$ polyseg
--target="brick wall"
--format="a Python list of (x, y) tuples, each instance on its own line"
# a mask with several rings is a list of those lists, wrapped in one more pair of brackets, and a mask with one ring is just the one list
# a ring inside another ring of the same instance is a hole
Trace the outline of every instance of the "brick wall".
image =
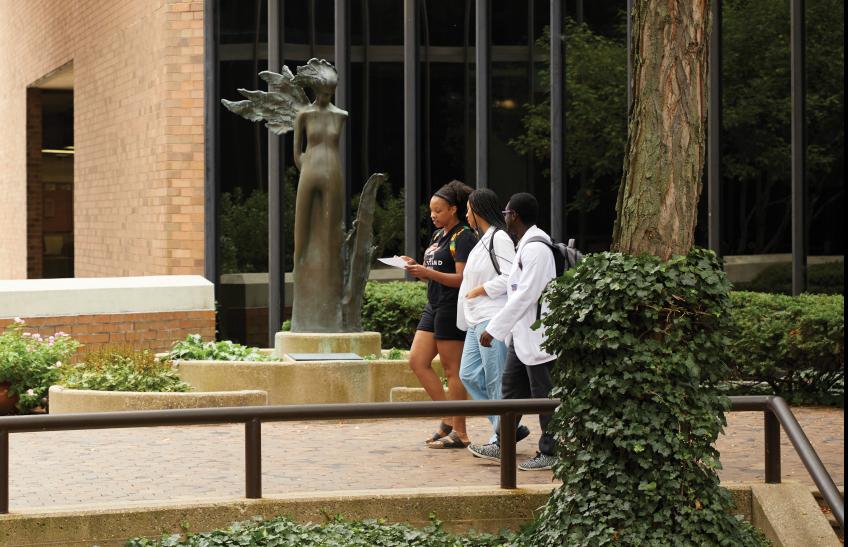
[[(185, 338), (188, 334), (199, 333), (206, 340), (214, 339), (215, 331), (215, 311), (179, 311), (177, 312), (113, 314), (84, 315), (60, 317), (23, 317), (28, 331), (37, 332), (43, 336), (48, 336), (60, 331), (67, 333), (84, 345), (80, 354), (109, 345), (114, 346), (128, 345), (134, 347), (151, 349), (157, 352), (168, 351), (174, 341)], [(14, 320), (12, 319), (0, 319), (0, 332)]]
[(0, 257), (0, 278), (25, 278), (27, 274), (27, 86), (71, 62), (74, 76), (74, 173), (75, 275), (83, 277), (203, 273), (203, 0), (77, 0), (69, 3), (52, 0), (0, 1), (0, 140)]

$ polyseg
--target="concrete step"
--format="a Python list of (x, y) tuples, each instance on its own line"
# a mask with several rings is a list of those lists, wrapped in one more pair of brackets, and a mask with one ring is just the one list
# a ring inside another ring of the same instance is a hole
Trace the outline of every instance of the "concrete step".
[[(825, 502), (820, 492), (815, 488), (811, 488), (811, 491), (815, 499), (840, 541), (840, 542), (844, 544), (844, 530), (838, 523), (835, 517)], [(839, 491), (844, 500), (844, 488), (839, 488)]]

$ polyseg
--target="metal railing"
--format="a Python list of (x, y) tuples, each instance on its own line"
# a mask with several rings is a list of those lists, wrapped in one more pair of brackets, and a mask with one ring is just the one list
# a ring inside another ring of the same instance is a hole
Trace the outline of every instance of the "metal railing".
[[(81, 414), (0, 417), (0, 514), (9, 513), (9, 433), (139, 427), (228, 424), (242, 422), (245, 426), (245, 498), (262, 498), (261, 463), (261, 422), (342, 419), (367, 419), (380, 418), (497, 415), (501, 417), (501, 449), (500, 488), (516, 488), (516, 431), (514, 426), (519, 415), (553, 412), (559, 403), (545, 398), (490, 401), (453, 401), (398, 403), (325, 404), (139, 411)], [(840, 525), (844, 527), (844, 502), (835, 485), (787, 404), (782, 398), (770, 396), (731, 397), (731, 411), (764, 411), (765, 459), (765, 483), (781, 483), (780, 428), (782, 426), (814, 482)]]

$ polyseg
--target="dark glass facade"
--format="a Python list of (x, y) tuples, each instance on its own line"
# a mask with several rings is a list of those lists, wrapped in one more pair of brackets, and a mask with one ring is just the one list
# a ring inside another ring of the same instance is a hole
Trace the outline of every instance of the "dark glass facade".
[[(421, 0), (419, 18), (420, 85), (419, 90), (421, 135), (418, 204), (422, 205), (441, 184), (456, 178), (475, 186), (475, 0)], [(351, 103), (349, 110), (351, 150), (350, 177), (354, 197), (372, 171), (388, 173), (391, 190), (380, 193), (383, 199), (399, 196), (404, 186), (404, 159), (403, 2), (399, 0), (348, 0), (350, 12)], [(491, 0), (491, 64), (490, 179), (485, 183), (505, 200), (513, 193), (526, 190), (540, 197), (544, 229), (550, 224), (549, 162), (519, 151), (514, 141), (524, 133), (525, 104), (548, 100), (540, 72), (547, 66), (547, 51), (540, 39), (549, 23), (550, 0)], [(791, 249), (788, 218), (789, 175), (769, 183), (767, 196), (756, 185), (742, 184), (725, 173), (735, 172), (723, 157), (721, 233), (722, 254), (788, 253)], [(237, 99), (236, 88), (262, 89), (264, 84), (255, 74), (267, 67), (267, 0), (212, 0), (218, 13), (218, 98)], [(267, 188), (267, 130), (223, 111), (219, 116), (217, 167), (221, 194), (240, 191), (244, 197)], [(334, 59), (334, 0), (300, 0), (280, 2), (284, 7), (283, 52), (286, 64), (293, 69), (311, 57)], [(576, 237), (580, 248), (593, 252), (608, 249), (615, 214), (614, 203), (621, 172), (605, 174), (594, 186), (591, 211), (562, 207), (566, 237)], [(842, 205), (844, 161), (841, 152), (828, 180), (817, 184), (823, 194), (814, 201), (811, 221), (810, 254), (843, 254), (844, 244), (840, 220)], [(570, 19), (585, 23), (591, 32), (625, 48), (625, 1), (591, 2), (568, 0), (564, 9)], [(582, 174), (571, 169), (566, 148), (565, 204), (577, 201)], [(698, 245), (707, 245), (706, 187), (696, 237)], [(724, 78), (728, 78), (728, 67), (738, 56), (730, 33), (724, 43)], [(388, 253), (403, 251), (401, 237), (383, 250)], [(573, 103), (566, 88), (566, 134)], [(250, 271), (267, 271), (267, 262), (252, 261)], [(733, 85), (725, 85), (725, 112), (734, 98), (726, 96)], [(290, 140), (286, 146), (286, 165), (292, 165)], [(625, 112), (621, 111), (620, 124), (626, 124)], [(422, 217), (422, 231), (426, 231), (427, 221)], [(762, 163), (752, 161), (751, 170)], [(789, 63), (787, 40), (786, 68)]]

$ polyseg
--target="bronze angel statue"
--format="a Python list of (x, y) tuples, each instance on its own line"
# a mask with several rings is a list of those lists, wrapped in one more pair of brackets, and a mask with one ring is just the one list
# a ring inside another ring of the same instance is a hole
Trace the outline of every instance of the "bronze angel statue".
[[(268, 91), (238, 89), (247, 100), (237, 101), (221, 100), (227, 109), (251, 121), (264, 121), (271, 132), (281, 135), (293, 130), (294, 162), (300, 173), (296, 196), (294, 235), (294, 287), (292, 317), (292, 332), (348, 332), (361, 330), (361, 299), (374, 248), (370, 243), (377, 188), (386, 177), (381, 174), (371, 175), (362, 192), (357, 218), (351, 231), (344, 238), (344, 204), (345, 194), (340, 165), (339, 139), (349, 114), (331, 103), (337, 84), (337, 72), (330, 62), (312, 58), (305, 65), (298, 67), (296, 76), (284, 65), (281, 74), (265, 71), (258, 75), (268, 83)], [(308, 87), (316, 99), (310, 102), (305, 91)], [(302, 141), (305, 132), (305, 151)]]

